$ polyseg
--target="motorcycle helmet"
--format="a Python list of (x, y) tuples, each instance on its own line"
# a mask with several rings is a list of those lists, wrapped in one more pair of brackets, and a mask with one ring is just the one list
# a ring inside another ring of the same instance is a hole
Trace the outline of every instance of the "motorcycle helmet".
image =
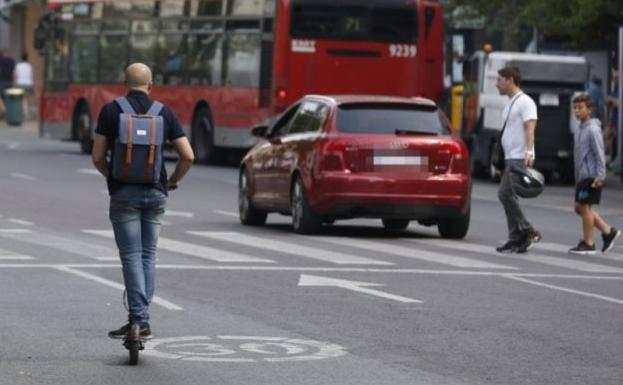
[(540, 172), (533, 168), (529, 167), (511, 167), (510, 173), (512, 188), (515, 193), (518, 196), (522, 198), (534, 198), (540, 195), (544, 189), (544, 177)]

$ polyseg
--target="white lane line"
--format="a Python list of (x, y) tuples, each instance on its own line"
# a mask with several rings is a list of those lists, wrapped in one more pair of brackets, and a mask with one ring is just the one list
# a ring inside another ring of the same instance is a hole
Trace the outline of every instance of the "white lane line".
[(239, 213), (235, 212), (226, 211), (220, 210), (215, 210), (214, 213), (221, 215), (227, 216), (234, 217), (238, 218), (239, 217)]
[(468, 251), (490, 255), (501, 258), (522, 260), (537, 263), (570, 269), (594, 273), (623, 273), (623, 269), (609, 266), (602, 265), (581, 261), (574, 259), (569, 259), (549, 256), (542, 254), (536, 254), (531, 250), (523, 254), (516, 254), (498, 253), (493, 246), (488, 246), (470, 243), (463, 241), (459, 242), (439, 239), (422, 239), (420, 240), (409, 240), (416, 243), (421, 243), (433, 246), (438, 246), (453, 249), (459, 251)]
[(220, 241), (224, 241), (246, 246), (273, 251), (280, 253), (291, 254), (332, 263), (339, 264), (382, 265), (393, 265), (393, 263), (366, 258), (339, 252), (335, 252), (314, 247), (310, 247), (288, 242), (265, 238), (256, 237), (234, 232), (218, 232), (196, 231), (188, 231), (187, 233)]
[(28, 229), (0, 229), (0, 235), (5, 234), (28, 234), (32, 233), (32, 231)]
[(34, 260), (35, 258), (30, 256), (22, 255), (10, 255), (6, 254), (8, 255), (0, 255), (0, 261), (13, 260)]
[[(108, 286), (122, 291), (125, 290), (125, 286), (122, 284), (88, 273), (69, 267), (65, 266), (59, 266), (55, 269), (65, 272)], [(152, 302), (165, 308), (166, 309), (176, 311), (181, 311), (185, 309), (177, 305), (158, 296), (154, 296)]]
[[(539, 209), (546, 209), (555, 210), (568, 213), (575, 213), (573, 206), (565, 205), (546, 204), (540, 203), (523, 203), (526, 201), (522, 201), (522, 206), (531, 207)], [(613, 216), (622, 215), (623, 211), (619, 209), (607, 208), (598, 208), (601, 216)], [(495, 194), (489, 195), (484, 195), (476, 194), (472, 193), (472, 198), (483, 201), (500, 203)]]
[(82, 174), (91, 175), (101, 176), (101, 175), (98, 170), (89, 168), (80, 168), (82, 169), (78, 169), (77, 172)]
[[(481, 271), (451, 270), (413, 269), (387, 268), (343, 267), (311, 267), (289, 266), (251, 266), (229, 265), (199, 265), (177, 264), (157, 264), (155, 268), (165, 270), (196, 270), (219, 271), (237, 271), (302, 272), (367, 273), (390, 274), (425, 275), (453, 276), (494, 277), (503, 277), (509, 275), (517, 277), (538, 278), (554, 278), (580, 280), (613, 281), (623, 281), (623, 275), (599, 275), (577, 274), (533, 273)], [(99, 269), (106, 268), (119, 269), (121, 264), (102, 264), (98, 263), (80, 264), (42, 264), (7, 263), (0, 264), (0, 268), (12, 269), (45, 268), (56, 269), (60, 267), (66, 267), (76, 269)]]
[(320, 239), (327, 242), (339, 245), (343, 245), (386, 254), (391, 254), (412, 259), (464, 268), (497, 269), (502, 269), (519, 270), (516, 267), (472, 259), (434, 252), (420, 250), (416, 247), (410, 247), (395, 245), (388, 243), (353, 238), (319, 237), (312, 237), (315, 239)]
[(45, 234), (38, 231), (34, 237), (32, 231), (25, 229), (14, 229), (19, 231), (6, 232), (0, 231), (0, 237), (8, 239), (12, 239), (21, 242), (32, 244), (46, 248), (50, 248), (76, 255), (97, 260), (97, 258), (118, 256), (118, 250), (91, 243), (78, 240), (74, 238), (58, 236), (51, 234)]
[(194, 213), (190, 212), (179, 211), (171, 210), (167, 210), (169, 209), (165, 210), (165, 216), (174, 216), (188, 218), (192, 218), (194, 215)]
[(623, 300), (615, 298), (604, 296), (588, 292), (581, 291), (555, 285), (547, 284), (525, 278), (509, 274), (504, 276), (506, 278), (526, 283), (537, 286), (579, 295), (598, 299), (619, 304), (623, 304)]
[(32, 226), (35, 224), (32, 222), (15, 218), (8, 218), (7, 221), (17, 224), (27, 226)]
[(15, 178), (26, 180), (33, 181), (37, 180), (37, 178), (33, 176), (27, 174), (19, 173), (13, 172), (15, 173), (10, 173), (9, 175)]
[(11, 150), (13, 150), (18, 149), (21, 145), (22, 144), (17, 142), (13, 142), (8, 144), (7, 143), (7, 148)]
[[(158, 248), (176, 253), (213, 261), (225, 263), (274, 263), (274, 261), (267, 259), (253, 257), (238, 253), (225, 251), (214, 248), (208, 247), (161, 237), (159, 237), (158, 244)], [(82, 230), (82, 232), (99, 236), (110, 238), (114, 238), (114, 234), (112, 230)]]

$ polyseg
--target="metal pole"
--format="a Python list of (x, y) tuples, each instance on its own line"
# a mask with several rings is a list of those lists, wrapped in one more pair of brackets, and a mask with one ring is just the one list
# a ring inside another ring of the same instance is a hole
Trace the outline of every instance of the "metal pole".
[(623, 138), (622, 140), (623, 132), (623, 26), (619, 26), (619, 36), (618, 59), (618, 71), (619, 75), (618, 86), (618, 116), (617, 123), (618, 121), (617, 133), (618, 147), (619, 151), (617, 155), (620, 161), (620, 170), (619, 168), (621, 182), (623, 182)]

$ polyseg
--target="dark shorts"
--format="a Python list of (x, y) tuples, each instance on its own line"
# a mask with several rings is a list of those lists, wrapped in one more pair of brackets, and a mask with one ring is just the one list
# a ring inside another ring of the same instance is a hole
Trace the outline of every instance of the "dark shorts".
[(596, 205), (600, 203), (602, 187), (596, 188), (591, 187), (591, 186), (595, 178), (589, 178), (583, 179), (577, 183), (576, 187), (575, 196), (575, 202), (582, 204), (594, 204)]

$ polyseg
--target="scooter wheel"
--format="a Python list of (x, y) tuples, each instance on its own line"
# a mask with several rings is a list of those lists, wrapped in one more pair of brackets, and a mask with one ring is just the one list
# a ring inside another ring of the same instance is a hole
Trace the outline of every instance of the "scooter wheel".
[(136, 365), (138, 364), (139, 354), (139, 348), (134, 343), (129, 349), (129, 364), (132, 365)]

